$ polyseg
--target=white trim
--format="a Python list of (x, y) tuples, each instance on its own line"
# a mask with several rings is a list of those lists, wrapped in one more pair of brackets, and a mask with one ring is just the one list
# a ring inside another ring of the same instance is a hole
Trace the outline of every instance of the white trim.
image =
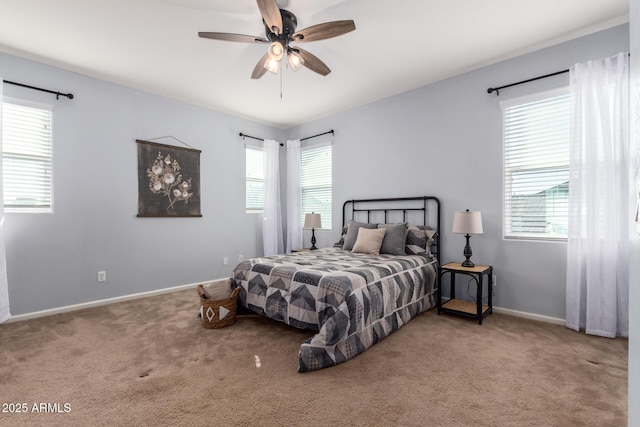
[(565, 95), (569, 95), (570, 87), (566, 84), (560, 87), (548, 90), (541, 91), (529, 94), (502, 100), (499, 103), (499, 105), (503, 110), (508, 107), (512, 107), (521, 104), (525, 104), (539, 101), (551, 98)]
[(53, 104), (48, 104), (26, 100), (21, 98), (9, 97), (5, 96), (2, 101), (4, 102), (16, 105), (38, 109), (46, 110), (53, 113)]
[[(195, 288), (200, 284), (209, 282), (209, 281), (195, 283), (182, 285), (174, 287), (138, 293), (77, 304), (51, 309), (11, 316), (5, 323), (10, 323), (32, 319), (69, 312), (121, 302), (139, 299), (190, 289)], [(198, 297), (194, 292), (194, 298)]]
[(566, 320), (564, 319), (531, 313), (521, 311), (498, 307), (494, 306), (492, 311), (498, 314), (512, 315), (511, 316), (549, 323), (559, 325), (566, 326)]
[[(566, 326), (566, 319), (558, 318), (526, 312), (510, 309), (493, 306), (491, 311), (497, 314), (501, 314), (513, 316), (527, 319), (537, 321), (559, 325)], [(442, 297), (443, 303), (449, 300), (451, 298), (446, 297)]]
[[(205, 281), (168, 288), (104, 299), (78, 304), (51, 309), (11, 316), (5, 323), (10, 323), (32, 319), (84, 309), (149, 297), (180, 291), (195, 288), (201, 283), (205, 283), (210, 281)], [(564, 319), (547, 316), (494, 306), (493, 311), (498, 314), (502, 314), (564, 326), (566, 325), (566, 320)], [(443, 296), (443, 301), (449, 299)]]
[(332, 136), (330, 139), (326, 140), (320, 140), (313, 142), (301, 141), (300, 151), (310, 150), (319, 148), (327, 146), (332, 146), (334, 141)]

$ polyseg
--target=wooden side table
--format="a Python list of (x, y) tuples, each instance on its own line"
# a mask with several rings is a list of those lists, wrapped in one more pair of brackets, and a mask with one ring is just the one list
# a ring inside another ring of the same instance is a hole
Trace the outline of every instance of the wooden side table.
[[(473, 267), (464, 267), (459, 263), (450, 263), (441, 266), (438, 281), (438, 294), (437, 303), (439, 316), (442, 312), (451, 313), (474, 318), (481, 324), (484, 317), (488, 314), (492, 313), (493, 266), (476, 265)], [(455, 298), (456, 292), (456, 275), (466, 275), (471, 277), (477, 283), (476, 303), (462, 300)], [(449, 272), (450, 275), (450, 283), (451, 297), (446, 303), (442, 304), (442, 277)], [(483, 276), (487, 275), (488, 291), (488, 304), (482, 304), (483, 286)]]
[(301, 248), (303, 249), (299, 249), (291, 250), (291, 253), (306, 252), (308, 252), (312, 250), (309, 248)]

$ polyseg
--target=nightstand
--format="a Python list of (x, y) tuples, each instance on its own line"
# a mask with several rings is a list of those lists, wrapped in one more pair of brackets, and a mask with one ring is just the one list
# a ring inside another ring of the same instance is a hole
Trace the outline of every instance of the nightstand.
[[(473, 267), (464, 267), (459, 263), (450, 263), (441, 266), (438, 281), (438, 295), (437, 299), (438, 315), (442, 313), (451, 313), (474, 318), (481, 324), (484, 317), (488, 314), (492, 313), (493, 270), (493, 266), (476, 265)], [(456, 292), (456, 275), (463, 275), (471, 277), (476, 283), (477, 287), (476, 298), (476, 303), (462, 300), (455, 298)], [(450, 276), (450, 291), (451, 298), (445, 303), (442, 302), (442, 278), (447, 272)], [(488, 293), (488, 304), (482, 304), (483, 286), (483, 277), (487, 275)]]
[(291, 250), (291, 253), (306, 252), (308, 252), (312, 250), (309, 248), (303, 248), (301, 249)]

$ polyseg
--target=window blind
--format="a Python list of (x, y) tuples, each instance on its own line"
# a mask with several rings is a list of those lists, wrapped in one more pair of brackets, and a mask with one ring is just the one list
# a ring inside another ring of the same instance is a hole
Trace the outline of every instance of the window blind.
[(51, 107), (39, 105), (25, 104), (12, 101), (3, 101), (2, 122), (3, 190), (5, 211), (10, 212), (52, 212), (52, 111)]
[(246, 210), (249, 212), (255, 212), (262, 211), (264, 207), (264, 174), (263, 151), (258, 147), (249, 146), (247, 145), (245, 150), (246, 152)]
[(302, 209), (302, 224), (304, 224), (304, 214), (313, 212), (321, 214), (322, 229), (331, 229), (332, 221), (332, 148), (330, 144), (325, 145), (306, 147), (301, 150), (301, 187)]
[(568, 88), (523, 99), (502, 103), (504, 122), (504, 237), (553, 239), (567, 237), (567, 228), (569, 183), (570, 100)]

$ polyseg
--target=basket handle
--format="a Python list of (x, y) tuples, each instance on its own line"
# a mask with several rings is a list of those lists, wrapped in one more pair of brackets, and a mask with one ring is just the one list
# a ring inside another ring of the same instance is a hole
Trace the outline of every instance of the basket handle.
[(241, 286), (238, 286), (237, 288), (232, 291), (230, 298), (237, 298), (242, 289)]
[(200, 283), (197, 287), (197, 291), (200, 298), (202, 298), (206, 299), (206, 295), (205, 297), (204, 292), (203, 285), (201, 284)]

